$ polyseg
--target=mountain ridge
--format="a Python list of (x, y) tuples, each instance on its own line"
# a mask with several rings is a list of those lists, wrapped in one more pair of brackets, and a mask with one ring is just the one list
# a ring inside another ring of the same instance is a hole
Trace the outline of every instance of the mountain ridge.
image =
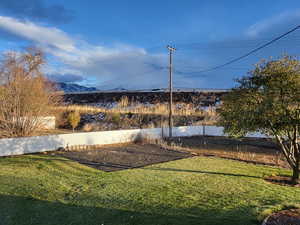
[(60, 82), (56, 82), (55, 84), (56, 88), (60, 91), (63, 91), (67, 93), (74, 92), (85, 92), (94, 91), (98, 91), (98, 89), (94, 87), (88, 87), (74, 83), (68, 83)]

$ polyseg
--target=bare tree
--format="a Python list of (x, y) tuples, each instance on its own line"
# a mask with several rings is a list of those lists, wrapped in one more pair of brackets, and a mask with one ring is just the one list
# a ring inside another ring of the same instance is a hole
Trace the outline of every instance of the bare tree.
[(59, 98), (55, 93), (53, 87), (49, 81), (45, 79), (41, 70), (42, 65), (45, 63), (43, 53), (39, 50), (31, 48), (22, 53), (16, 52), (4, 53), (0, 66), (0, 79), (1, 83), (0, 88), (0, 135), (4, 137), (25, 136), (32, 135), (36, 130), (40, 129), (43, 123), (41, 117), (48, 115), (54, 105), (59, 102)]

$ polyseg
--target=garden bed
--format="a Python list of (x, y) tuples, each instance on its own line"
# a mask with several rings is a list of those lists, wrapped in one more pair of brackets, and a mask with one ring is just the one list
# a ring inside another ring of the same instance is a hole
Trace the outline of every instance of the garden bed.
[(54, 154), (65, 157), (89, 166), (95, 168), (105, 171), (114, 171), (142, 167), (148, 165), (175, 160), (190, 157), (194, 155), (200, 155), (210, 157), (217, 157), (241, 161), (249, 163), (268, 165), (289, 168), (283, 156), (277, 146), (268, 139), (256, 138), (245, 138), (241, 140), (233, 139), (227, 137), (207, 136), (195, 136), (191, 137), (177, 137), (172, 139), (172, 147), (163, 142), (157, 145), (153, 144), (136, 144), (132, 143), (112, 145), (106, 145), (96, 149), (84, 150), (60, 151), (50, 154)]
[(191, 153), (172, 150), (163, 148), (157, 145), (149, 144), (121, 144), (119, 145), (110, 145), (104, 146), (99, 149), (84, 150), (68, 151), (59, 151), (55, 152), (55, 154), (77, 161), (88, 166), (102, 170), (107, 172), (142, 167), (148, 165), (175, 160), (186, 158), (193, 156)]

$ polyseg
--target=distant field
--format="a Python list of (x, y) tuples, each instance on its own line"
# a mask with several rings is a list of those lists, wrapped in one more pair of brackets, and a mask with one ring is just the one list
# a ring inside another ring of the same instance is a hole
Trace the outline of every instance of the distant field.
[[(169, 101), (169, 95), (168, 91), (164, 90), (157, 89), (153, 89), (154, 91), (117, 91), (103, 92), (99, 91), (95, 92), (66, 93), (62, 94), (65, 101), (74, 104), (98, 103), (101, 102), (117, 102), (126, 97), (132, 102), (137, 102), (141, 104), (149, 103), (154, 104), (160, 103), (164, 103)], [(199, 105), (207, 106), (215, 104), (215, 102), (220, 100), (229, 90), (224, 89), (224, 90), (213, 89), (201, 90), (194, 89), (186, 90), (180, 90), (174, 89), (173, 96), (173, 101), (176, 102), (191, 103)]]
[[(166, 92), (148, 92), (123, 91), (121, 92), (97, 92), (75, 93), (63, 93), (64, 103), (59, 106), (55, 107), (53, 111), (57, 117), (57, 125), (59, 129), (69, 129), (67, 121), (67, 114), (71, 111), (76, 111), (80, 113), (82, 117), (81, 123), (78, 128), (84, 131), (94, 131), (122, 129), (143, 128), (165, 127), (168, 123), (169, 109), (169, 94)], [(215, 125), (218, 120), (218, 115), (217, 110), (223, 96), (227, 93), (226, 90), (215, 91), (210, 90), (200, 92), (196, 91), (192, 92), (174, 92), (172, 112), (173, 116), (174, 126), (185, 126), (205, 124), (208, 125)]]
[(137, 169), (130, 169), (114, 172), (104, 172), (86, 166), (62, 157), (47, 155), (28, 155), (24, 156), (0, 158), (0, 225), (7, 225), (98, 225), (194, 225), (255, 225), (259, 224), (256, 217), (264, 209), (285, 202), (300, 203), (300, 189), (271, 184), (264, 181), (263, 177), (275, 174), (289, 175), (289, 171), (273, 167), (261, 166), (223, 159), (200, 157), (189, 158), (158, 164)]
[[(164, 127), (168, 126), (168, 122), (169, 108), (167, 104), (141, 104), (129, 102), (127, 98), (123, 98), (122, 101), (112, 104), (105, 105), (100, 104), (84, 105), (64, 105), (56, 107), (57, 123), (58, 128), (69, 128), (67, 121), (67, 114), (72, 111), (78, 111), (81, 115), (81, 121), (78, 129), (82, 129), (84, 131), (90, 131), (113, 130), (121, 129), (144, 128)], [(216, 111), (216, 107), (202, 107), (191, 104), (179, 103), (174, 104), (173, 113), (173, 126), (182, 126), (201, 125), (205, 123), (207, 125), (215, 125), (218, 119), (218, 115)]]
[[(122, 113), (145, 114), (164, 115), (168, 115), (169, 111), (169, 107), (168, 104), (163, 104), (159, 103), (155, 104), (148, 104), (142, 105), (144, 104), (135, 103), (131, 104), (122, 102), (113, 102), (110, 104), (95, 104), (71, 105), (59, 106), (55, 108), (62, 111), (78, 111), (84, 113), (97, 113), (101, 112), (108, 113)], [(186, 116), (197, 116), (216, 115), (216, 107), (204, 107), (196, 106), (192, 104), (178, 103), (173, 105), (173, 115)]]

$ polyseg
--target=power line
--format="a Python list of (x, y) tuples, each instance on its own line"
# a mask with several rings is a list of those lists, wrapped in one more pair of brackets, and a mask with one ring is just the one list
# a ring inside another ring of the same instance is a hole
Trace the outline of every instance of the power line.
[[(194, 54), (195, 52), (204, 51), (208, 51), (212, 52), (222, 50), (232, 49), (233, 50), (238, 49), (236, 50), (243, 49), (249, 49), (254, 48), (260, 44), (256, 43), (250, 43), (252, 44), (245, 43), (247, 44), (242, 44), (238, 45), (234, 44), (230, 45), (229, 44), (223, 45), (214, 45), (198, 47), (188, 48), (182, 48), (178, 50), (180, 54), (181, 53), (191, 52)], [(277, 45), (275, 46), (284, 47), (282, 48), (287, 47), (285, 48), (291, 47), (292, 44), (296, 44), (296, 42), (299, 46), (300, 39), (296, 40), (283, 40), (283, 39), (280, 41), (284, 41), (287, 43), (281, 42), (277, 42)], [(293, 43), (290, 42), (293, 41)]]
[[(173, 71), (177, 74), (184, 75), (186, 77), (193, 77), (193, 76), (198, 74), (200, 72), (198, 71), (187, 71), (177, 70), (177, 69)], [(240, 70), (238, 71), (245, 70), (249, 70), (249, 68), (243, 67), (238, 68), (232, 67), (226, 67), (228, 68), (223, 68), (227, 70), (227, 69), (232, 70)], [(209, 75), (205, 74), (200, 77), (206, 77)]]
[(262, 49), (284, 37), (289, 34), (295, 31), (300, 28), (300, 25), (299, 25), (294, 28), (279, 36), (264, 44), (245, 54), (241, 56), (229, 61), (229, 62), (213, 67), (205, 70), (199, 71), (198, 72), (198, 73), (207, 72), (214, 70), (216, 70), (233, 63), (242, 59)]
[[(229, 41), (217, 42), (213, 42), (206, 44), (208, 43), (203, 42), (186, 43), (176, 44), (178, 51), (195, 50), (201, 49), (202, 50), (209, 49), (213, 49), (234, 48), (243, 48), (254, 47), (258, 45), (258, 42), (262, 42), (270, 40), (270, 37), (269, 39), (263, 38), (264, 39), (256, 38), (254, 39), (238, 39)], [(285, 45), (286, 43), (284, 42), (299, 41), (300, 41), (300, 36), (290, 36), (293, 37), (297, 37), (299, 38), (294, 38), (282, 39), (280, 43), (280, 44)]]
[[(193, 50), (194, 51), (198, 49), (208, 49), (212, 48), (218, 50), (218, 49), (229, 48), (239, 48), (256, 47), (252, 45), (257, 45), (257, 42), (268, 41), (269, 39), (273, 37), (269, 37), (265, 36), (266, 37), (251, 39), (240, 39), (242, 40), (237, 39), (237, 41), (241, 43), (237, 44), (235, 40), (233, 40), (226, 42), (214, 42), (210, 43), (209, 42), (210, 46), (207, 46), (207, 42), (203, 41), (204, 42), (184, 42), (174, 43), (174, 47), (175, 45), (178, 52), (178, 53), (184, 51), (189, 51)], [(158, 45), (154, 46), (146, 47), (144, 48), (146, 51), (159, 50), (163, 50), (165, 47), (165, 45)], [(296, 35), (292, 36), (290, 36), (289, 39), (282, 39), (281, 41), (285, 42), (296, 41), (300, 41), (300, 36)], [(284, 45), (286, 43), (280, 43)]]

